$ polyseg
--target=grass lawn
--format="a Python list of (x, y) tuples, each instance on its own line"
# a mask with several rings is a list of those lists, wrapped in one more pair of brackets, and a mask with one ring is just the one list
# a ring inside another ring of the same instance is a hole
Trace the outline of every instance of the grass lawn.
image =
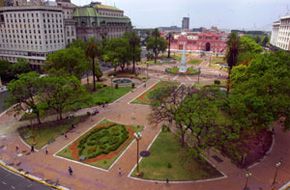
[(222, 64), (226, 62), (223, 57), (211, 57), (211, 63), (214, 64)]
[(133, 136), (134, 132), (142, 131), (144, 127), (140, 126), (127, 126), (119, 124), (104, 120), (79, 138), (74, 142), (60, 151), (57, 155), (66, 158), (73, 160), (82, 162), (99, 168), (108, 169), (132, 141), (134, 138)]
[(156, 90), (165, 86), (178, 85), (178, 83), (170, 81), (161, 81), (155, 85), (145, 92), (131, 103), (136, 104), (138, 104), (151, 105), (152, 103), (150, 99), (150, 93), (151, 93)]
[[(182, 181), (187, 180), (195, 180), (213, 178), (217, 177), (221, 177), (220, 173), (208, 163), (204, 160), (199, 160), (194, 158), (190, 153), (189, 148), (183, 148), (181, 147), (177, 137), (173, 133), (169, 132), (161, 132), (160, 134), (150, 149), (150, 156), (143, 159), (140, 163), (140, 170), (143, 174), (142, 179), (159, 180), (166, 180), (167, 178), (170, 180), (178, 180)], [(136, 169), (132, 175), (136, 177)]]
[(199, 64), (203, 61), (200, 59), (190, 59), (188, 62), (188, 64)]
[(104, 87), (99, 87), (99, 85), (98, 84), (97, 89), (95, 92), (89, 92), (89, 93), (88, 97), (84, 98), (84, 101), (76, 104), (73, 109), (76, 110), (84, 108), (91, 107), (98, 105), (102, 105), (104, 103), (111, 103), (128, 93), (128, 92), (133, 89), (130, 87), (120, 87), (116, 89), (116, 88), (108, 86)]
[[(36, 149), (40, 149), (46, 145), (52, 142), (58, 137), (69, 131), (72, 127), (72, 124), (75, 125), (83, 121), (88, 117), (84, 116), (81, 116), (83, 117), (77, 117), (60, 121), (58, 121), (43, 123), (39, 126), (32, 126), (19, 128), (18, 131), (21, 137), (27, 144), (32, 145), (34, 144)], [(35, 138), (34, 136), (35, 133)]]

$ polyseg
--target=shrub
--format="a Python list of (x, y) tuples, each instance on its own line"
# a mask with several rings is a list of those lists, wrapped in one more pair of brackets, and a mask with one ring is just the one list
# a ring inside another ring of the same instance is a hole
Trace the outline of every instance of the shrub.
[(220, 85), (221, 84), (220, 80), (214, 80), (214, 84), (216, 85)]
[(170, 163), (168, 163), (167, 166), (167, 168), (170, 168), (168, 169), (172, 168), (172, 164)]

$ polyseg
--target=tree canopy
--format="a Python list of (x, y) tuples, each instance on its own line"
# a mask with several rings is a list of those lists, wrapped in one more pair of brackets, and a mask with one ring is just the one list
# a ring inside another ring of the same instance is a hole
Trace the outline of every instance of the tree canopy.
[(152, 33), (150, 37), (148, 38), (147, 43), (147, 47), (146, 47), (148, 51), (151, 51), (154, 55), (155, 64), (157, 62), (157, 58), (160, 53), (165, 51), (167, 47), (167, 40), (160, 36), (160, 31), (159, 33), (158, 29), (155, 29)]
[(85, 51), (79, 47), (68, 47), (68, 48), (54, 52), (54, 53), (48, 55), (45, 67), (44, 67), (47, 72), (50, 72), (54, 70), (62, 70), (67, 73), (76, 76), (79, 80), (83, 76), (88, 69), (88, 61), (85, 55)]

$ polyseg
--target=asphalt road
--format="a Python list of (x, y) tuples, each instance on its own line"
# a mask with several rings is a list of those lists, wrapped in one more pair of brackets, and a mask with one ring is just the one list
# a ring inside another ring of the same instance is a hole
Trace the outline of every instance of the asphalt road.
[(0, 190), (50, 190), (52, 189), (42, 184), (29, 180), (23, 177), (19, 176), (7, 171), (4, 169), (0, 167)]

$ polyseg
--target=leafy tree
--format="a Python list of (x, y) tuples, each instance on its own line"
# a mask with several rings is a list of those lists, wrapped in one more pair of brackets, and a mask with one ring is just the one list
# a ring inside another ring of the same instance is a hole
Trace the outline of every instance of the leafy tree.
[(40, 95), (40, 100), (47, 105), (48, 109), (52, 109), (53, 110), (59, 115), (59, 119), (62, 120), (63, 118), (63, 113), (64, 111), (74, 107), (74, 105), (81, 101), (81, 97), (86, 97), (86, 92), (85, 88), (81, 85), (80, 81), (74, 76), (48, 76), (42, 78), (42, 83)]
[(164, 52), (165, 51), (167, 47), (167, 43), (165, 39), (162, 37), (161, 37), (159, 32), (158, 29), (155, 29), (152, 33), (150, 37), (148, 38), (147, 45), (147, 49), (148, 51), (152, 51), (154, 55), (154, 60), (156, 64), (157, 62), (157, 58), (160, 52)]
[(130, 56), (132, 61), (133, 69), (132, 67), (132, 71), (135, 75), (136, 72), (135, 65), (136, 65), (136, 61), (140, 60), (141, 52), (140, 39), (136, 33), (134, 32), (127, 32), (129, 33), (125, 33), (124, 37), (128, 39), (129, 45)]
[(103, 75), (103, 73), (99, 65), (100, 64), (97, 64), (95, 70), (96, 68), (95, 72), (95, 76), (96, 74), (97, 81), (100, 81), (100, 79)]
[(2, 81), (6, 82), (12, 79), (13, 78), (13, 74), (11, 72), (11, 63), (8, 63), (10, 62), (4, 60), (0, 60), (0, 74)]
[(265, 35), (262, 42), (262, 46), (265, 47), (266, 47), (269, 42), (269, 38), (267, 34), (266, 37)]
[(237, 65), (238, 58), (239, 52), (239, 47), (240, 41), (238, 36), (237, 33), (231, 33), (227, 42), (227, 47), (226, 58), (228, 65), (228, 75), (227, 90), (227, 94), (229, 94), (230, 86), (230, 79), (232, 68), (236, 65)]
[(31, 70), (30, 66), (27, 60), (25, 59), (18, 59), (16, 63), (11, 63), (9, 62), (4, 60), (0, 60), (0, 75), (2, 79), (4, 82), (8, 82), (13, 79), (16, 79), (17, 77), (17, 75), (30, 72)]
[(247, 66), (239, 66), (233, 69), (232, 77), (233, 81), (233, 90), (230, 96), (230, 103), (232, 108), (237, 107), (240, 109), (235, 109), (235, 114), (236, 118), (244, 118), (243, 123), (250, 127), (255, 125), (255, 130), (262, 128), (268, 128), (272, 122), (282, 117), (285, 117), (285, 128), (289, 128), (289, 114), (290, 100), (289, 96), (290, 92), (290, 78), (289, 80), (290, 72), (290, 54), (287, 52), (276, 52), (278, 53), (262, 54), (256, 58)]
[(131, 55), (129, 49), (130, 49), (128, 41), (128, 39), (124, 38), (114, 38), (112, 39), (107, 41), (103, 57), (104, 60), (108, 62), (111, 62), (115, 69), (116, 72), (117, 67), (120, 66), (122, 70), (123, 71), (126, 65), (127, 64), (128, 64), (131, 58)]
[(198, 148), (204, 148), (210, 146), (218, 146), (219, 144), (223, 144), (230, 139), (237, 137), (237, 134), (230, 130), (230, 123), (225, 117), (222, 111), (222, 107), (226, 100), (223, 93), (216, 87), (205, 87), (199, 91), (188, 96), (184, 99), (175, 115), (176, 119), (175, 118), (176, 123), (186, 129), (190, 130), (194, 136), (194, 141)]
[[(178, 113), (180, 105), (188, 94), (193, 93), (193, 89), (189, 88), (188, 88), (183, 85), (178, 88), (177, 85), (169, 85), (158, 89), (158, 90), (153, 91), (153, 92), (150, 96), (151, 101), (153, 102), (152, 107), (151, 121), (152, 123), (156, 123), (158, 124), (162, 122), (167, 121), (171, 124), (176, 120), (176, 116)], [(184, 146), (185, 144), (185, 136), (186, 132), (190, 129), (189, 126), (185, 126), (180, 123), (175, 123), (177, 124), (173, 126), (176, 127), (179, 132), (181, 145)]]
[(238, 64), (244, 64), (246, 65), (250, 63), (251, 61), (252, 60), (263, 51), (263, 50), (262, 46), (255, 42), (255, 41), (252, 37), (246, 36), (242, 36), (240, 39), (239, 47)]
[(16, 108), (19, 110), (23, 110), (24, 111), (28, 110), (32, 110), (32, 113), (36, 115), (38, 123), (40, 124), (41, 122), (40, 118), (40, 114), (43, 109), (39, 100), (37, 97), (40, 91), (40, 87), (42, 84), (38, 74), (35, 72), (31, 72), (19, 75), (19, 79), (15, 80), (12, 80), (8, 85), (8, 89), (10, 96), (8, 101), (12, 104), (16, 104)]
[(12, 72), (14, 75), (18, 75), (23, 73), (27, 73), (31, 71), (30, 65), (29, 63), (26, 59), (20, 58), (20, 60), (19, 58), (15, 64), (12, 64)]
[(96, 91), (96, 71), (95, 60), (99, 55), (99, 51), (96, 43), (94, 39), (90, 39), (87, 45), (86, 50), (86, 56), (91, 59), (92, 63), (93, 82), (93, 91)]
[(68, 74), (76, 76), (78, 79), (82, 79), (81, 78), (86, 71), (88, 66), (88, 62), (86, 58), (84, 50), (78, 47), (72, 47), (64, 49), (63, 49), (48, 55), (46, 63), (45, 68), (46, 71), (50, 72), (53, 70), (63, 70), (63, 71), (68, 73)]

